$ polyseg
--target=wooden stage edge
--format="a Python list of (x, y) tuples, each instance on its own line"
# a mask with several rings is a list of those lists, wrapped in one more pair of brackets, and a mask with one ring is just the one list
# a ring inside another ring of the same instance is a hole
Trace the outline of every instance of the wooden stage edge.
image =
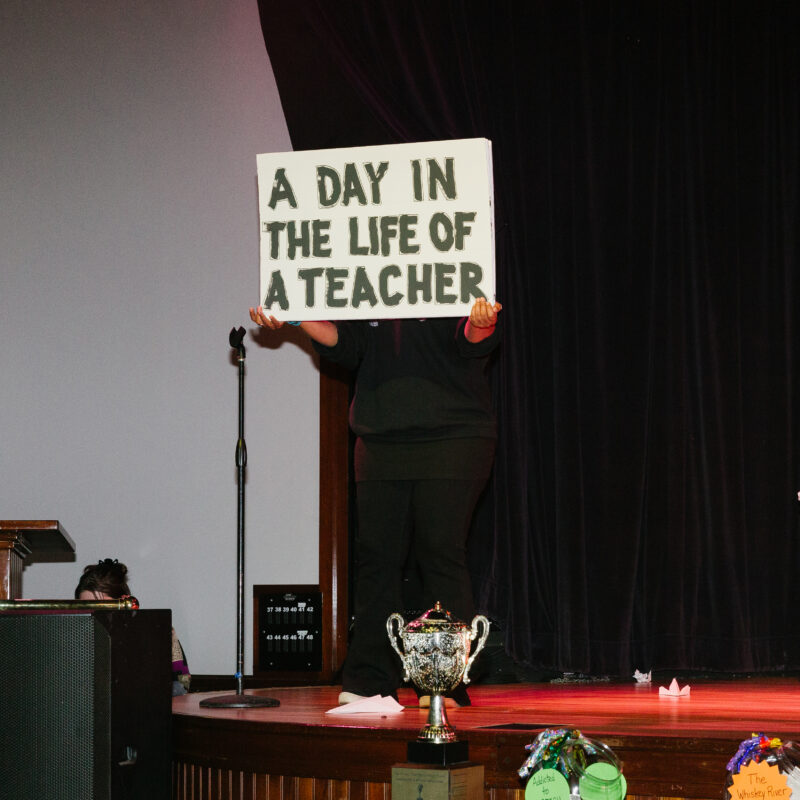
[[(721, 799), (725, 784), (726, 766), (741, 741), (757, 731), (786, 740), (800, 740), (800, 681), (796, 678), (746, 678), (738, 680), (694, 681), (689, 697), (660, 697), (657, 684), (611, 683), (478, 685), (470, 687), (471, 707), (447, 709), (450, 722), (469, 744), (469, 760), (485, 765), (485, 796), (491, 800), (522, 800), (524, 787), (516, 772), (527, 757), (525, 748), (544, 727), (573, 727), (611, 747), (622, 761), (630, 797)], [(335, 706), (340, 686), (315, 686), (249, 690), (245, 693), (272, 697), (281, 703), (273, 708), (216, 710), (199, 707), (200, 700), (221, 693), (193, 693), (173, 699), (173, 797), (177, 800), (223, 800), (245, 798), (256, 800), (388, 800), (391, 794), (391, 765), (406, 762), (406, 745), (427, 721), (427, 710), (419, 709), (413, 690), (402, 688), (398, 696), (406, 710), (396, 715), (360, 714), (333, 716), (324, 712)]]

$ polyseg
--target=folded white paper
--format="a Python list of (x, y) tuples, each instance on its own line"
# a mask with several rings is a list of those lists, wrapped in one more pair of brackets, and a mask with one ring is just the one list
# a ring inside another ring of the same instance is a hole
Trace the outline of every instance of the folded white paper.
[(400, 704), (391, 696), (382, 697), (381, 695), (375, 695), (370, 697), (366, 697), (360, 700), (345, 704), (339, 705), (326, 711), (327, 714), (343, 715), (363, 713), (394, 714), (402, 712), (405, 708)]
[(643, 673), (637, 669), (633, 675), (637, 683), (651, 683), (651, 678), (652, 672), (648, 670), (648, 673)]
[(659, 696), (681, 697), (690, 695), (690, 686), (686, 685), (680, 689), (677, 679), (673, 678), (668, 689), (663, 686), (659, 687)]

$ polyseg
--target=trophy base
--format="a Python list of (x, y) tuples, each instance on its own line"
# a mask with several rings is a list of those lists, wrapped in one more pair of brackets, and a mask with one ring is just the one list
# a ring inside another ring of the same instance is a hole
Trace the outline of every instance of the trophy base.
[(468, 761), (468, 741), (457, 741), (438, 743), (426, 741), (416, 740), (407, 743), (407, 760), (412, 763), (425, 764), (431, 764), (445, 766), (451, 764)]

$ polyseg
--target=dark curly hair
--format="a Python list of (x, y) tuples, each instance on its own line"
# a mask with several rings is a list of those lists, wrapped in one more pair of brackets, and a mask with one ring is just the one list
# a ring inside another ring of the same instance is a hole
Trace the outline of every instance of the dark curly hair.
[(86, 590), (107, 595), (115, 599), (130, 595), (130, 590), (127, 583), (127, 566), (116, 559), (105, 558), (97, 563), (86, 566), (75, 590), (75, 598), (78, 599), (81, 592)]

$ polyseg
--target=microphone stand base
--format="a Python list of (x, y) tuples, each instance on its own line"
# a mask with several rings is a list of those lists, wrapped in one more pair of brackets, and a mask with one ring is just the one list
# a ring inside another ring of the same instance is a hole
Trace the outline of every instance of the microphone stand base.
[(249, 694), (230, 694), (207, 698), (199, 702), (200, 707), (211, 708), (254, 708), (275, 707), (280, 705), (280, 701), (273, 698)]

